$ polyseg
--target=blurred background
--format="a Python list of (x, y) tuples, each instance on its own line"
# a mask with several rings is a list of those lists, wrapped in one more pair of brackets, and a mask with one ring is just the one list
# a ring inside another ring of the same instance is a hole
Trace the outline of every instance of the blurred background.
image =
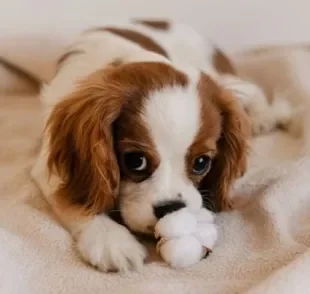
[[(297, 43), (306, 43), (310, 41), (310, 19), (309, 15), (310, 7), (310, 0), (155, 0), (20, 0), (0, 0), (0, 56), (31, 69), (40, 69), (40, 75), (47, 76), (49, 69), (46, 60), (51, 60), (60, 54), (61, 50), (79, 33), (86, 28), (124, 20), (135, 17), (152, 18), (166, 18), (187, 23), (193, 26), (205, 36), (210, 38), (218, 45), (228, 52), (234, 52), (253, 47), (263, 45)], [(42, 73), (43, 65), (46, 72)]]
[(206, 35), (212, 37), (221, 46), (234, 51), (249, 46), (265, 43), (301, 42), (309, 40), (310, 16), (309, 18), (310, 1), (305, 0), (169, 0), (33, 0), (0, 0), (0, 37), (18, 34), (39, 34), (48, 37), (60, 37), (73, 34), (87, 27), (133, 17), (161, 17), (168, 18), (189, 23)]

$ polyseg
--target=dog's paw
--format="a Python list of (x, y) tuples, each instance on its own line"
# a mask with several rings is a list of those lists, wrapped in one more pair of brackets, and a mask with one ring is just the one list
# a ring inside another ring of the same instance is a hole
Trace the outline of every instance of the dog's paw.
[(287, 100), (282, 99), (278, 99), (273, 101), (273, 103), (269, 105), (261, 105), (253, 103), (248, 110), (248, 114), (252, 125), (252, 134), (257, 135), (269, 132), (280, 126), (283, 128), (287, 128), (287, 125), (289, 125), (292, 119), (293, 113), (293, 109), (291, 105)]
[(239, 101), (242, 106), (247, 113), (249, 117), (251, 124), (252, 134), (256, 135), (269, 132), (275, 128), (277, 123), (277, 119), (274, 114), (273, 110), (269, 104), (268, 99), (264, 92), (262, 88), (251, 82), (246, 80), (235, 77), (227, 76), (229, 77), (223, 77), (221, 83), (226, 89), (230, 90)]
[(285, 129), (287, 129), (293, 119), (294, 111), (293, 107), (289, 101), (284, 98), (278, 97), (276, 97), (272, 103), (271, 108), (276, 119), (277, 123), (277, 125)]
[(104, 272), (117, 271), (123, 272), (131, 270), (140, 270), (142, 267), (147, 255), (145, 249), (125, 227), (118, 224), (109, 219), (105, 216), (98, 216), (91, 220), (90, 224), (81, 231), (77, 239), (77, 247), (84, 260)]
[(277, 122), (276, 118), (273, 113), (269, 107), (264, 109), (257, 109), (253, 107), (253, 108), (247, 110), (247, 112), (249, 116), (251, 125), (252, 135), (257, 135), (267, 133), (271, 131), (276, 128), (277, 124)]

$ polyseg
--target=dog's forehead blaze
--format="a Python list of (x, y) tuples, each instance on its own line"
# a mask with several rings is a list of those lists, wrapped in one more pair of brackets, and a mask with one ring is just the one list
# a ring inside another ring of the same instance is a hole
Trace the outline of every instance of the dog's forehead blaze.
[(216, 143), (219, 138), (221, 134), (221, 114), (218, 107), (214, 101), (217, 95), (220, 95), (218, 86), (205, 74), (201, 74), (200, 79), (197, 86), (198, 91), (198, 95), (201, 102), (201, 108), (200, 127), (195, 138), (193, 143), (189, 149), (189, 155), (195, 156), (209, 152), (212, 154), (216, 153)]

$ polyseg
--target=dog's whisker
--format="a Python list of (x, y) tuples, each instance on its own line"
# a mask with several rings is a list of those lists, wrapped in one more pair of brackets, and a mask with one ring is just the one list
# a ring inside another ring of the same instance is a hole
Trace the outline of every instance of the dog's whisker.
[(209, 190), (199, 190), (200, 194), (208, 195), (212, 195), (211, 194)]
[(113, 210), (108, 211), (110, 212), (121, 212), (121, 210), (117, 209)]
[(209, 189), (199, 189), (199, 191), (209, 191)]
[(205, 207), (205, 208), (210, 211), (214, 212), (215, 210), (213, 205), (207, 204), (203, 206)]
[(208, 198), (204, 198), (202, 199), (203, 203), (203, 206), (208, 209), (212, 211), (215, 211), (215, 203), (209, 199)]

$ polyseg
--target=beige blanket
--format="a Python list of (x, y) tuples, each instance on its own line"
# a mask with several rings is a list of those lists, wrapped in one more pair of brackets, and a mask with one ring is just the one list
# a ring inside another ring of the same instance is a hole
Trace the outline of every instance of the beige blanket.
[(310, 160), (306, 158), (288, 161), (297, 157), (300, 143), (282, 133), (275, 133), (255, 140), (250, 173), (237, 185), (238, 194), (251, 200), (239, 211), (219, 215), (217, 220), (220, 226), (220, 239), (218, 245), (210, 257), (191, 268), (181, 271), (176, 271), (157, 261), (152, 261), (146, 265), (142, 273), (131, 273), (124, 275), (100, 273), (83, 263), (76, 254), (69, 235), (54, 219), (47, 206), (29, 180), (27, 173), (27, 167), (33, 160), (40, 130), (40, 111), (37, 97), (17, 97), (9, 96), (0, 98), (0, 179), (2, 187), (0, 191), (0, 294), (27, 293), (31, 294), (56, 293), (136, 293), (177, 293), (242, 293), (248, 291), (252, 293), (309, 293), (310, 250), (307, 249), (310, 244)]
[(308, 277), (310, 269), (310, 159), (299, 155), (301, 143), (285, 134), (278, 132), (255, 139), (251, 159), (251, 168), (245, 177), (236, 186), (236, 194), (240, 199), (240, 210), (219, 215), (217, 219), (220, 229), (220, 239), (213, 253), (209, 258), (186, 270), (174, 270), (157, 260), (151, 244), (152, 257), (141, 273), (115, 274), (103, 274), (84, 264), (76, 254), (70, 236), (55, 220), (47, 205), (31, 182), (28, 176), (28, 169), (34, 159), (42, 126), (41, 122), (39, 102), (37, 97), (3, 95), (0, 99), (0, 263), (0, 294), (22, 294), (64, 293), (68, 294), (103, 293), (163, 294), (202, 293), (282, 293), (310, 293), (310, 281)]

